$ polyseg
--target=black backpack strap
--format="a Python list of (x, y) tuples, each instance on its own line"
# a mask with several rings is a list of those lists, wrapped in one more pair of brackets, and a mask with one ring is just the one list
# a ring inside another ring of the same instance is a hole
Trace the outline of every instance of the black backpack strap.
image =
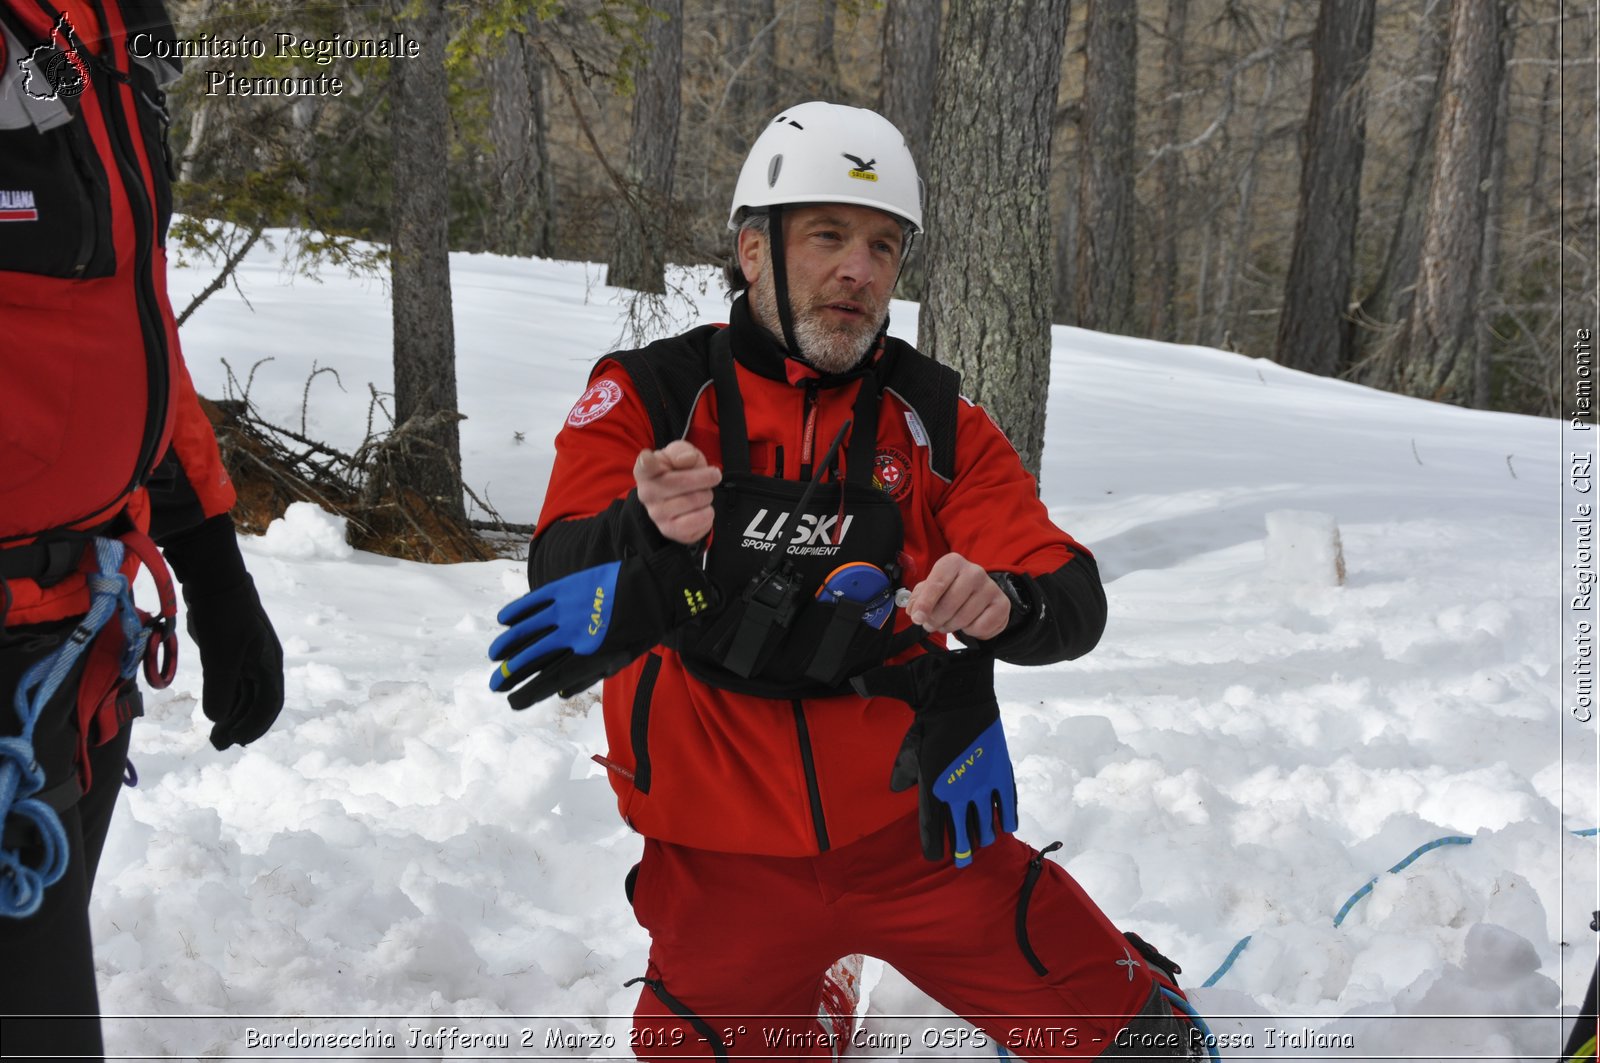
[(947, 482), (954, 479), (958, 405), (960, 398), (960, 373), (950, 367), (935, 361), (904, 342), (890, 337), (885, 342), (898, 348), (892, 352), (893, 362), (884, 385), (885, 390), (893, 393), (914, 411), (928, 435), (930, 470)]
[[(640, 349), (610, 353), (599, 360), (589, 379), (600, 377), (608, 365), (616, 363), (628, 373), (648, 411), (658, 448), (682, 436), (697, 398), (712, 377), (710, 347), (720, 328), (709, 324)], [(887, 338), (889, 367), (882, 386), (913, 410), (928, 435), (929, 460), (932, 471), (947, 482), (954, 479), (957, 419), (961, 377), (957, 371), (930, 358), (898, 339)]]
[(719, 332), (718, 326), (700, 326), (681, 336), (659, 341), (639, 349), (609, 353), (600, 359), (590, 374), (591, 382), (603, 375), (607, 365), (618, 364), (627, 372), (648, 412), (657, 449), (681, 437), (686, 427), (696, 399), (711, 377), (709, 350), (711, 338)]
[(643, 349), (623, 352), (617, 352), (606, 356), (591, 375), (591, 381), (603, 374), (603, 369), (610, 364), (619, 365), (626, 371), (647, 411), (650, 418), (656, 449), (662, 447), (672, 438), (665, 398), (651, 359)]
[(19, 579), (31, 579), (43, 587), (52, 586), (74, 572), (93, 538), (89, 533), (62, 531), (47, 534), (28, 544), (0, 549), (0, 581)]

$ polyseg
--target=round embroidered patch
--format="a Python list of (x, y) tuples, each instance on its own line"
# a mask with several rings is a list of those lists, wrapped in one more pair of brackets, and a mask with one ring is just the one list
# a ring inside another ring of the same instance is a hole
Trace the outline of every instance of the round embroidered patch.
[(912, 482), (910, 460), (904, 453), (895, 448), (885, 448), (876, 455), (873, 477), (873, 485), (886, 493), (895, 501), (900, 501), (909, 494)]
[(600, 379), (590, 387), (572, 408), (567, 419), (567, 424), (574, 427), (580, 427), (601, 418), (622, 399), (622, 390), (617, 383), (609, 379)]

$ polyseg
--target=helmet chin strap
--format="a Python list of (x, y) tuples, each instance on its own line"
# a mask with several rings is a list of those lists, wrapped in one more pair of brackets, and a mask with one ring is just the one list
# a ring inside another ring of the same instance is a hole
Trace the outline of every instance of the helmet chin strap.
[(786, 258), (783, 230), (783, 206), (775, 204), (768, 208), (772, 266), (775, 296), (780, 327), (788, 353), (793, 357), (810, 364), (804, 357), (793, 329), (793, 317), (790, 305), (787, 281)]

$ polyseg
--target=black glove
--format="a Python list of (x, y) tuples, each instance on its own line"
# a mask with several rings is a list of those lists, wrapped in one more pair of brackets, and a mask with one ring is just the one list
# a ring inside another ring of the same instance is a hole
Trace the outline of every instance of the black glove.
[(717, 594), (690, 549), (673, 542), (645, 558), (637, 555), (585, 569), (542, 585), (502, 609), (496, 619), (509, 627), (490, 646), (489, 657), (503, 663), (491, 674), (490, 689), (498, 692), (508, 691), (511, 708), (521, 710), (556, 693), (567, 697), (616, 672), (661, 641), (673, 629), (717, 604)]
[(998, 810), (1002, 832), (1013, 832), (1018, 828), (1016, 789), (993, 683), (993, 656), (979, 650), (927, 653), (903, 665), (876, 668), (850, 680), (858, 695), (893, 697), (909, 704), (916, 714), (895, 760), (889, 787), (896, 792), (918, 785), (920, 832), (925, 857), (934, 862), (944, 858), (947, 838), (958, 868), (971, 863), (974, 838), (979, 848), (995, 841), (994, 817)]
[(209, 741), (219, 752), (234, 744), (246, 745), (264, 735), (280, 714), (284, 699), (283, 656), (281, 646), (240, 555), (231, 517), (223, 513), (162, 543), (164, 554), (182, 585), (187, 609), (187, 628), (200, 653), (203, 680), (202, 710), (214, 724)]

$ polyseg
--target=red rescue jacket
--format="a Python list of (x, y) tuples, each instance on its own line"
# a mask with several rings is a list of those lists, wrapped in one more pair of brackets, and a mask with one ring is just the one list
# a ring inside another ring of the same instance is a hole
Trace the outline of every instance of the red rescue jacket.
[[(890, 792), (887, 780), (912, 715), (901, 701), (843, 696), (808, 699), (760, 698), (715, 688), (691, 676), (674, 650), (659, 646), (604, 683), (603, 702), (609, 750), (604, 758), (624, 818), (645, 836), (710, 850), (804, 856), (857, 840), (915, 809), (916, 791)], [(954, 551), (989, 570), (1023, 574), (1038, 601), (1029, 630), (1003, 635), (993, 643), (1000, 658), (1036, 664), (1086, 653), (1104, 628), (1104, 598), (1090, 553), (1051, 521), (1013, 447), (984, 411), (962, 399), (955, 415), (955, 475), (944, 480), (931, 469), (928, 433), (899, 395), (883, 392), (876, 441), (877, 485), (897, 501), (904, 528), (904, 586), (915, 586), (942, 555)], [(648, 409), (634, 380), (614, 360), (602, 359), (556, 440), (556, 457), (530, 558), (531, 586), (618, 556), (628, 540), (622, 526), (648, 518), (631, 494), (636, 455), (657, 445)], [(794, 480), (851, 416), (860, 379), (834, 383), (784, 355), (751, 320), (742, 299), (735, 304), (730, 332), (751, 444), (752, 472)], [(694, 401), (684, 436), (719, 465), (717, 394), (707, 386)], [(698, 329), (666, 344), (704, 344), (710, 330)], [(897, 609), (896, 626), (909, 624)]]
[[(123, 513), (140, 530), (176, 530), (230, 509), (235, 497), (181, 356), (166, 286), (165, 240), (171, 209), (161, 68), (155, 61), (135, 59), (128, 46), (142, 34), (173, 35), (159, 2), (0, 0), (0, 452), (0, 548), (22, 545), (51, 530), (103, 528)], [(7, 580), (6, 626), (39, 622), (84, 612), (89, 603), (80, 573), (45, 588), (28, 579)], [(146, 486), (159, 467), (161, 487), (153, 500)], [(133, 51), (152, 52), (148, 38)], [(79, 569), (93, 568), (89, 551)]]

